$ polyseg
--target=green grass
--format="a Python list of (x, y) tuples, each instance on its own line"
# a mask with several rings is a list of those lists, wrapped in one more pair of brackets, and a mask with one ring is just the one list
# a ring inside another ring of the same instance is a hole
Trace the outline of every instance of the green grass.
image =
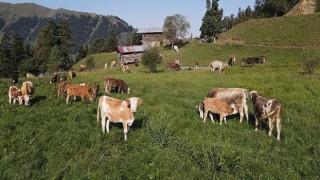
[(283, 17), (263, 19), (254, 20), (250, 20), (240, 24), (225, 33), (220, 35), (220, 37), (244, 41), (245, 43), (259, 45), (286, 46), (313, 46), (320, 47), (320, 35), (319, 31), (320, 19), (320, 13), (312, 15)]
[[(319, 136), (320, 125), (318, 119), (320, 117), (319, 70), (313, 75), (303, 76), (299, 62), (301, 58), (319, 56), (320, 50), (286, 49), (260, 47), (252, 48), (236, 45), (190, 44), (180, 49), (179, 53), (164, 51), (167, 55), (162, 65), (166, 62), (179, 57), (184, 65), (191, 65), (196, 57), (205, 65), (214, 59), (223, 59), (231, 53), (239, 57), (251, 54), (263, 54), (267, 56), (267, 63), (249, 68), (243, 68), (238, 61), (235, 67), (220, 72), (198, 71), (165, 71), (151, 74), (145, 72), (144, 66), (132, 67), (132, 73), (122, 73), (118, 68), (98, 69), (93, 71), (80, 73), (71, 83), (90, 82), (98, 82), (103, 88), (103, 77), (108, 76), (120, 78), (126, 81), (132, 91), (131, 95), (111, 94), (116, 98), (123, 99), (133, 96), (141, 97), (144, 101), (136, 114), (136, 119), (128, 135), (128, 142), (124, 141), (122, 125), (111, 124), (110, 134), (102, 134), (100, 126), (96, 125), (96, 113), (97, 101), (91, 103), (76, 101), (67, 106), (64, 100), (57, 100), (56, 85), (51, 85), (48, 78), (37, 78), (32, 80), (36, 88), (32, 105), (31, 107), (8, 105), (7, 90), (11, 84), (9, 79), (1, 79), (0, 104), (0, 178), (5, 179), (37, 179), (60, 178), (73, 179), (86, 178), (99, 179), (103, 178), (122, 179), (244, 179), (319, 179), (320, 151)], [(208, 118), (205, 125), (194, 108), (213, 87), (241, 87), (250, 90), (256, 90), (266, 97), (279, 99), (283, 106), (282, 118), (283, 126), (280, 143), (276, 141), (275, 132), (272, 138), (267, 136), (267, 124), (265, 123), (262, 130), (255, 133), (253, 123), (253, 111), (249, 101), (250, 122), (239, 124), (239, 116), (229, 117), (226, 125), (212, 124)], [(104, 94), (101, 88), (100, 95)]]

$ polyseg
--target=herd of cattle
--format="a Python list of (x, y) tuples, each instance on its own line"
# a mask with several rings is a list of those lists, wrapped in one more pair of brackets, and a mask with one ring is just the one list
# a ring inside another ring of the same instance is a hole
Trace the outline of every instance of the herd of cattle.
[[(279, 101), (275, 99), (269, 99), (261, 96), (255, 91), (248, 92), (246, 89), (240, 88), (216, 88), (209, 91), (209, 92), (201, 104), (197, 106), (201, 119), (205, 122), (208, 115), (214, 124), (214, 118), (213, 114), (218, 114), (220, 117), (220, 126), (223, 122), (223, 119), (226, 124), (226, 117), (235, 114), (240, 114), (240, 123), (242, 122), (244, 115), (249, 122), (247, 100), (251, 100), (253, 104), (255, 120), (255, 130), (257, 131), (262, 120), (268, 119), (269, 129), (269, 136), (272, 136), (272, 132), (274, 128), (274, 123), (276, 123), (277, 133), (277, 140), (280, 140), (281, 126), (281, 105)], [(130, 127), (134, 121), (134, 113), (136, 112), (137, 106), (142, 104), (142, 99), (137, 97), (132, 97), (125, 100), (124, 101), (107, 96), (100, 96), (97, 111), (97, 123), (101, 123), (103, 133), (109, 132), (109, 124), (110, 122), (123, 124), (124, 134), (125, 140), (127, 140), (127, 134)], [(91, 101), (97, 97), (99, 92), (99, 85), (96, 81), (91, 88), (87, 83), (77, 84), (72, 84), (67, 81), (67, 77), (61, 76), (57, 73), (52, 73), (50, 80), (50, 84), (57, 83), (57, 91), (58, 99), (65, 97), (67, 106), (71, 103), (71, 97), (75, 100), (78, 96), (83, 100), (85, 99)], [(33, 84), (30, 80), (22, 83), (20, 90), (17, 86), (10, 86), (8, 94), (9, 98), (9, 104), (15, 104), (17, 100), (20, 105), (24, 104), (29, 107), (34, 90)], [(126, 83), (123, 80), (111, 77), (104, 77), (104, 83), (105, 89), (104, 93), (110, 95), (110, 93), (130, 93), (130, 89)], [(254, 58), (243, 58), (243, 66), (250, 64), (261, 63), (265, 63), (265, 56)], [(234, 66), (235, 62), (235, 57), (231, 56), (228, 63), (224, 63), (220, 64), (216, 62), (211, 63), (213, 69), (214, 68), (223, 69), (223, 65)], [(76, 77), (76, 73), (73, 71), (69, 71), (69, 76), (71, 79)], [(176, 66), (180, 64), (180, 60), (176, 60), (172, 66)]]

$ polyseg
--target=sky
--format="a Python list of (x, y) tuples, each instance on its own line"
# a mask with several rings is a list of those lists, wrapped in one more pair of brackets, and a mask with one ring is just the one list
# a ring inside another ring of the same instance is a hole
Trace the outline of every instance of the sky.
[[(110, 15), (117, 16), (136, 28), (162, 27), (166, 17), (178, 14), (184, 15), (191, 26), (189, 32), (189, 36), (197, 37), (201, 35), (199, 30), (202, 23), (202, 19), (206, 11), (206, 0), (0, 0), (1, 2), (16, 3), (24, 3), (26, 2), (33, 3), (53, 9), (63, 8), (69, 10), (93, 13), (101, 15)], [(243, 10), (249, 6), (253, 9), (254, 7), (255, 0), (219, 0), (219, 9), (223, 9), (223, 16), (229, 16), (233, 14), (237, 15), (239, 7)]]

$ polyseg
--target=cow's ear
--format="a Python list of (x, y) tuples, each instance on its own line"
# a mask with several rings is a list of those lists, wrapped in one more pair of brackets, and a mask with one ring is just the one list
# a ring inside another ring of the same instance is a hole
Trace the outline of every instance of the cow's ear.
[(143, 101), (140, 97), (138, 100), (138, 105), (141, 105)]

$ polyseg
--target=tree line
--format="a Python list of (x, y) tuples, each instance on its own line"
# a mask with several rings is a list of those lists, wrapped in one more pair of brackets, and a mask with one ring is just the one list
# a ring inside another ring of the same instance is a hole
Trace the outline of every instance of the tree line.
[(256, 0), (255, 5), (253, 9), (249, 6), (243, 10), (239, 7), (237, 15), (232, 14), (228, 16), (223, 17), (223, 9), (219, 9), (219, 3), (218, 5), (219, 0), (206, 0), (206, 6), (207, 10), (202, 20), (202, 24), (200, 28), (201, 33), (200, 38), (210, 37), (214, 37), (219, 34), (230, 29), (236, 25), (242, 22), (250, 19), (267, 18), (285, 15), (293, 6), (297, 4), (299, 0)]

